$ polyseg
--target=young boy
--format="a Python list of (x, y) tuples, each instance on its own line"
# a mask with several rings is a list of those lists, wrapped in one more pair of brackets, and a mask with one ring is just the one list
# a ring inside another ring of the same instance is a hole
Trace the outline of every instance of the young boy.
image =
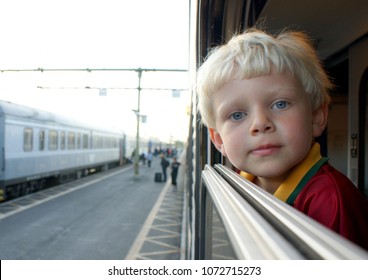
[(333, 87), (321, 65), (315, 51), (306, 35), (300, 32), (285, 32), (277, 36), (270, 35), (260, 30), (252, 29), (231, 39), (228, 43), (213, 50), (198, 71), (197, 80), (198, 107), (204, 124), (208, 127), (211, 139), (216, 148), (237, 168), (242, 171), (241, 174), (265, 190), (333, 230), (368, 250), (368, 203), (348, 178), (327, 163), (327, 159), (320, 156), (320, 145), (314, 142), (314, 138), (321, 135), (327, 124), (329, 96), (328, 91)]

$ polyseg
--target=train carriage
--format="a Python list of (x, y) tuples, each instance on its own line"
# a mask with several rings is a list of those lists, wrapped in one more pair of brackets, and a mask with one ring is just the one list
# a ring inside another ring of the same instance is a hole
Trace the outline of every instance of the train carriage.
[(51, 181), (63, 182), (71, 178), (80, 177), (99, 168), (104, 170), (113, 165), (118, 165), (123, 163), (125, 156), (125, 134), (119, 130), (97, 128), (84, 124), (47, 112), (3, 101), (0, 101), (0, 145), (1, 149), (0, 172), (0, 201), (26, 194), (42, 188)]

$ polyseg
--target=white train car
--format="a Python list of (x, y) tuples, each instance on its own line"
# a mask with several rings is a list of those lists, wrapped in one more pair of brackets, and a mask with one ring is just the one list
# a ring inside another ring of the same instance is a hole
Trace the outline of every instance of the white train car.
[(113, 165), (123, 164), (125, 156), (125, 134), (119, 130), (97, 128), (76, 122), (66, 118), (47, 112), (19, 105), (4, 101), (0, 101), (0, 201), (26, 194), (43, 188), (45, 184), (54, 181), (62, 182), (71, 178), (80, 177), (94, 170), (105, 169)]

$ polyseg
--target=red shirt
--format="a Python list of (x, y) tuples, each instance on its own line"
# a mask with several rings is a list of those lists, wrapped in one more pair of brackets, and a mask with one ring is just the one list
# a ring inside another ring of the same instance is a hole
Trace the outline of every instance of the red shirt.
[(307, 183), (295, 199), (293, 206), (297, 209), (353, 242), (368, 250), (368, 201), (358, 190), (347, 177), (328, 164), (324, 164), (317, 172)]

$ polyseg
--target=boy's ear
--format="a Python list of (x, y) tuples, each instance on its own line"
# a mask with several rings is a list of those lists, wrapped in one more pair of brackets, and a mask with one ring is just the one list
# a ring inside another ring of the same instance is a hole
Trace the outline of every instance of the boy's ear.
[(226, 156), (226, 153), (224, 148), (222, 139), (220, 135), (215, 129), (211, 128), (209, 128), (210, 137), (212, 142), (216, 148), (217, 150), (221, 152), (223, 156)]
[(320, 136), (323, 132), (327, 124), (328, 116), (328, 104), (326, 103), (324, 103), (315, 110), (313, 114), (313, 136), (316, 137)]

